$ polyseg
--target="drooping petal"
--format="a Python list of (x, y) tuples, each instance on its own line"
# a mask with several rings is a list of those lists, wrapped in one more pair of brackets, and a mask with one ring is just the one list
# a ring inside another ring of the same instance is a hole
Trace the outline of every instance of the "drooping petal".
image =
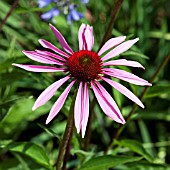
[(64, 59), (64, 58), (60, 56), (55, 54), (48, 51), (34, 50), (38, 53), (46, 56), (50, 56), (57, 59), (57, 60), (66, 61), (66, 59)]
[(49, 24), (50, 28), (53, 32), (58, 40), (60, 44), (66, 52), (67, 52), (71, 54), (73, 54), (73, 52), (69, 45), (68, 44), (65, 39), (62, 35), (54, 26), (50, 24), (50, 26)]
[(54, 46), (54, 45), (47, 41), (42, 39), (40, 39), (39, 42), (44, 48), (50, 49), (61, 55), (66, 57), (69, 58), (69, 55), (64, 52), (58, 48)]
[(112, 97), (111, 96), (106, 90), (99, 82), (95, 81), (96, 84), (101, 92), (101, 93), (105, 99), (109, 106), (113, 110), (114, 114), (116, 114), (118, 118), (122, 120), (122, 121), (124, 125), (125, 121), (116, 103)]
[(63, 71), (61, 72), (65, 71), (65, 68), (59, 68), (48, 66), (44, 66), (30, 65), (16, 64), (15, 63), (11, 65), (13, 65), (19, 67), (28, 71), (35, 72), (60, 72)]
[(85, 134), (88, 121), (89, 115), (89, 100), (88, 87), (86, 82), (84, 83), (84, 87), (83, 102), (83, 113), (82, 111), (83, 114), (81, 124), (81, 128), (82, 138), (84, 138)]
[(82, 101), (83, 103), (82, 98), (82, 84), (83, 84), (81, 81), (80, 83), (77, 94), (75, 102), (74, 111), (74, 118), (75, 126), (77, 130), (77, 133), (79, 133), (81, 128), (81, 122), (82, 108)]
[(56, 60), (50, 57), (43, 55), (40, 54), (34, 51), (22, 51), (26, 56), (35, 61), (47, 64), (50, 64), (63, 65), (63, 63), (59, 62)]
[(94, 44), (93, 28), (88, 25), (87, 25), (84, 33), (85, 37), (85, 39), (87, 47), (85, 46), (86, 47), (85, 50), (87, 50), (91, 51)]
[(112, 108), (117, 116), (121, 119), (122, 119), (122, 122), (123, 120), (125, 124), (124, 118), (123, 118), (119, 109), (116, 103), (112, 97), (111, 96), (106, 90), (99, 82), (95, 81), (96, 84), (100, 90), (102, 95), (104, 96), (106, 100)]
[(46, 123), (47, 124), (56, 116), (62, 107), (67, 97), (69, 92), (70, 92), (71, 87), (72, 87), (76, 80), (75, 80), (73, 81), (69, 84), (69, 85), (60, 96), (55, 103), (52, 108), (47, 118)]
[(79, 29), (78, 35), (79, 45), (79, 50), (82, 50), (84, 46), (85, 41), (84, 32), (86, 28), (86, 25), (85, 24), (81, 24), (80, 28)]
[(101, 57), (102, 61), (104, 61), (119, 55), (120, 54), (126, 51), (130, 48), (132, 47), (132, 45), (136, 43), (139, 39), (140, 38), (137, 38), (133, 40), (129, 40), (121, 44), (112, 50), (108, 53), (102, 58)]
[(120, 36), (118, 37), (109, 39), (102, 47), (98, 53), (99, 56), (103, 54), (103, 53), (117, 45), (118, 45), (123, 42), (126, 38), (126, 36)]
[(121, 114), (118, 114), (111, 104), (107, 99), (107, 98), (109, 94), (108, 93), (104, 93), (107, 91), (103, 91), (101, 88), (99, 91), (99, 87), (98, 89), (92, 81), (91, 82), (92, 88), (99, 104), (104, 113), (112, 119), (119, 123), (120, 123), (124, 124), (125, 122), (125, 120), (121, 118), (123, 117), (119, 115)]
[(42, 92), (35, 102), (33, 107), (32, 109), (33, 111), (39, 107), (43, 105), (49, 100), (50, 100), (53, 95), (55, 94), (59, 87), (63, 85), (70, 77), (71, 76), (67, 76), (59, 80), (52, 84)]
[(116, 65), (124, 66), (137, 67), (145, 69), (141, 64), (135, 61), (131, 61), (124, 59), (118, 59), (116, 60), (105, 62), (101, 65), (104, 66), (118, 66)]
[(147, 85), (145, 86), (150, 86), (153, 84), (151, 84), (147, 81), (133, 74), (123, 70), (110, 68), (103, 68), (103, 74), (104, 74), (120, 79), (128, 82), (134, 84), (143, 86)]
[(129, 90), (124, 86), (117, 82), (111, 80), (107, 78), (101, 77), (101, 79), (102, 79), (112, 86), (121, 93), (131, 100), (137, 104), (141, 107), (144, 108), (144, 106), (140, 100)]

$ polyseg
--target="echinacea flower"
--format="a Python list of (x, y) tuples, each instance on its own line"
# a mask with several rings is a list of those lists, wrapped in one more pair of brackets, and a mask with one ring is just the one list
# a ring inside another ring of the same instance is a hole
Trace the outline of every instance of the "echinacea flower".
[[(78, 33), (79, 47), (79, 51), (74, 52), (70, 47), (62, 35), (55, 27), (50, 24), (50, 28), (58, 40), (64, 51), (61, 50), (53, 45), (49, 42), (45, 40), (41, 39), (39, 41), (42, 46), (47, 49), (54, 51), (55, 53), (47, 51), (36, 50), (34, 51), (22, 51), (26, 56), (35, 61), (42, 63), (56, 65), (54, 66), (42, 66), (32, 65), (12, 64), (28, 71), (37, 72), (63, 72), (64, 77), (50, 85), (48, 88), (43, 91), (34, 104), (32, 111), (43, 105), (50, 99), (63, 84), (67, 82), (71, 82), (53, 105), (46, 121), (46, 125), (58, 114), (64, 103), (73, 85), (77, 82), (79, 85), (75, 101), (74, 112), (74, 119), (77, 132), (82, 134), (82, 137), (84, 137), (88, 120), (89, 114), (89, 96), (88, 91), (90, 86), (91, 87), (101, 108), (106, 115), (115, 121), (124, 125), (125, 121), (115, 101), (114, 100), (104, 87), (100, 84), (99, 80), (106, 82), (141, 107), (144, 108), (144, 106), (140, 100), (129, 90), (124, 86), (119, 83), (108, 78), (109, 76), (134, 84), (144, 86), (151, 86), (151, 84), (147, 81), (129, 72), (122, 70), (113, 68), (109, 68), (109, 66), (118, 66), (116, 65), (145, 68), (141, 64), (135, 61), (130, 61), (125, 59), (109, 60), (128, 50), (134, 44), (139, 40), (138, 38), (124, 42), (126, 37), (124, 36), (120, 36), (116, 38), (112, 38), (105, 43), (101, 49), (97, 53), (92, 50), (94, 43), (93, 29), (91, 26), (83, 24), (81, 25)], [(107, 54), (103, 54), (109, 50), (110, 50)]]

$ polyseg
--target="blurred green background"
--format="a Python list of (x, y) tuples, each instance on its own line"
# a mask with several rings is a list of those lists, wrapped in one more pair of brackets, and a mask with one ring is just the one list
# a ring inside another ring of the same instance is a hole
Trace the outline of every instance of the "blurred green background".
[[(61, 87), (50, 101), (40, 108), (33, 112), (32, 109), (34, 102), (41, 92), (53, 82), (61, 78), (62, 74), (35, 73), (22, 70), (11, 65), (13, 63), (27, 63), (38, 64), (26, 57), (21, 51), (28, 50), (42, 49), (37, 39), (45, 39), (60, 48), (60, 46), (54, 35), (50, 30), (48, 25), (51, 21), (63, 35), (74, 51), (78, 51), (78, 42), (77, 35), (79, 27), (82, 22), (93, 26), (95, 40), (94, 51), (98, 50), (100, 44), (110, 18), (113, 0), (90, 0), (86, 7), (80, 6), (79, 11), (85, 13), (85, 18), (68, 25), (65, 16), (60, 15), (47, 22), (42, 20), (39, 16), (48, 9), (39, 9), (36, 0), (19, 0), (18, 4), (16, 8), (8, 19), (0, 32), (0, 170), (25, 170), (33, 169), (41, 170), (52, 169), (57, 158), (59, 145), (66, 125), (67, 116), (71, 101), (71, 95), (56, 118), (46, 127), (45, 121), (52, 105), (67, 85)], [(68, 162), (68, 169), (88, 169), (88, 166), (92, 167), (106, 161), (108, 166), (98, 167), (98, 169), (135, 170), (159, 170), (170, 169), (170, 128), (170, 78), (169, 74), (170, 63), (167, 62), (164, 68), (161, 70), (146, 94), (144, 100), (145, 109), (137, 109), (130, 122), (129, 121), (112, 148), (109, 152), (110, 157), (104, 156), (103, 152), (112, 140), (114, 134), (119, 125), (106, 117), (98, 105), (95, 105), (91, 139), (86, 151), (81, 150), (84, 141), (75, 130), (72, 142), (71, 153)], [(140, 69), (130, 69), (125, 67), (121, 67), (149, 81), (159, 66), (170, 50), (170, 0), (124, 0), (122, 6), (116, 19), (112, 33), (112, 37), (122, 35), (126, 35), (129, 40), (139, 36), (140, 41), (129, 50), (120, 56), (124, 58), (138, 61), (145, 67), (144, 71)], [(109, 92), (113, 96), (120, 108), (125, 118), (131, 110), (133, 106), (132, 102), (110, 87), (105, 86)], [(0, 26), (14, 1), (10, 0), (0, 0)], [(144, 88), (122, 82), (139, 97)], [(123, 155), (129, 157), (129, 161), (116, 161), (116, 156)], [(91, 101), (93, 95), (90, 93)]]

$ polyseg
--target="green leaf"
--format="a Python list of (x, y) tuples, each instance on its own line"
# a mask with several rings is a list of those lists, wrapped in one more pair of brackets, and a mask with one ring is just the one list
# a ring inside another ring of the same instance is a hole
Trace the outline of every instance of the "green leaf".
[(151, 98), (156, 97), (161, 95), (165, 95), (169, 96), (170, 90), (170, 83), (168, 83), (162, 84), (164, 83), (156, 85), (155, 85), (149, 88), (149, 89), (146, 95), (145, 94), (145, 98)]
[(121, 146), (122, 146), (126, 147), (135, 152), (139, 154), (145, 158), (147, 160), (151, 162), (152, 162), (152, 158), (146, 150), (141, 143), (135, 140), (127, 139), (126, 139), (119, 141), (115, 141), (115, 143)]
[(95, 154), (92, 152), (88, 152), (81, 150), (75, 149), (71, 149), (71, 153), (74, 155), (75, 154), (83, 156), (93, 156)]
[(91, 159), (81, 166), (79, 170), (101, 170), (106, 169), (117, 166), (118, 165), (124, 164), (126, 163), (138, 161), (142, 159), (141, 157), (120, 156), (116, 156), (106, 155), (105, 156), (101, 156), (94, 158)]
[[(144, 162), (140, 161), (142, 162), (133, 163), (129, 164), (127, 169), (125, 170), (170, 170), (170, 165), (162, 164), (154, 163), (156, 164)], [(125, 168), (121, 169), (124, 170), (124, 169)]]
[(10, 151), (20, 153), (25, 155), (31, 158), (37, 163), (49, 169), (53, 169), (49, 162), (49, 159), (46, 153), (43, 149), (43, 148), (36, 144), (29, 142), (13, 142), (15, 143), (11, 143), (5, 146), (4, 149), (6, 149)]
[(0, 123), (0, 135), (1, 137), (11, 135), (13, 135), (25, 128), (27, 124), (27, 122), (34, 120), (41, 115), (47, 113), (50, 109), (51, 105), (48, 103), (40, 108), (33, 112), (32, 109), (31, 109), (34, 103), (34, 99), (32, 98), (23, 98), (16, 101), (11, 107), (6, 115)]
[(135, 51), (134, 51), (128, 50), (130, 51), (127, 51), (121, 54), (123, 56), (133, 56), (140, 57), (145, 59), (149, 59), (149, 57), (139, 52)]
[[(141, 134), (142, 140), (144, 143), (144, 144), (148, 143), (152, 143), (151, 137), (150, 136), (149, 131), (144, 121), (142, 120), (140, 120), (138, 121), (139, 125), (140, 132)], [(152, 157), (156, 156), (156, 150), (155, 152), (154, 148), (148, 148), (147, 150), (150, 155), (152, 155)]]
[[(155, 111), (140, 111), (139, 114), (136, 115), (135, 119), (140, 119), (153, 120), (151, 121), (155, 120), (168, 121), (169, 123), (170, 119), (170, 110), (164, 110), (162, 111), (157, 111), (156, 113), (156, 117), (155, 115)], [(168, 107), (166, 108), (168, 109)]]

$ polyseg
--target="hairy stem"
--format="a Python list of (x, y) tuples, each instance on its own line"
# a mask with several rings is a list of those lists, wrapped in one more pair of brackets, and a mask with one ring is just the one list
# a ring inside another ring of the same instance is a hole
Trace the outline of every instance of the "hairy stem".
[(9, 11), (5, 17), (2, 21), (0, 25), (0, 30), (1, 32), (2, 28), (5, 24), (7, 20), (10, 16), (16, 7), (18, 3), (19, 0), (15, 0)]
[[(71, 143), (70, 139), (72, 135), (73, 131), (74, 123), (74, 105), (76, 96), (76, 92), (75, 92), (71, 105), (67, 120), (67, 123), (64, 134), (62, 141), (60, 145), (58, 159), (56, 165), (56, 170), (60, 170), (62, 166), (63, 160), (63, 158), (66, 152), (67, 146), (68, 148), (71, 146), (69, 146)], [(66, 162), (65, 163), (66, 165)]]
[(103, 46), (106, 41), (111, 37), (112, 31), (113, 25), (114, 27), (115, 20), (122, 5), (123, 1), (124, 0), (115, 0), (112, 6), (112, 10), (113, 8), (111, 15), (110, 20), (107, 27), (101, 43), (99, 49)]
[(69, 155), (71, 146), (71, 143), (73, 135), (74, 130), (74, 126), (72, 126), (70, 137), (67, 145), (66, 150), (64, 157), (62, 170), (66, 170), (66, 166)]
[[(164, 67), (169, 60), (170, 58), (170, 51), (165, 58), (163, 60), (155, 72), (151, 78), (150, 82), (153, 83), (155, 79), (158, 75), (160, 72)], [(111, 149), (114, 143), (114, 140), (118, 139), (118, 138), (125, 127), (125, 125), (120, 125), (118, 129), (116, 131), (113, 137), (113, 140), (112, 141), (108, 146), (105, 152), (106, 154), (109, 150), (110, 149)], [(129, 113), (126, 119), (126, 123), (127, 122), (131, 119), (132, 116), (135, 112), (138, 107), (138, 105), (134, 104), (132, 109)], [(142, 92), (141, 97), (140, 96), (141, 101), (143, 101), (146, 93), (150, 87), (148, 85), (147, 88), (146, 86)]]

